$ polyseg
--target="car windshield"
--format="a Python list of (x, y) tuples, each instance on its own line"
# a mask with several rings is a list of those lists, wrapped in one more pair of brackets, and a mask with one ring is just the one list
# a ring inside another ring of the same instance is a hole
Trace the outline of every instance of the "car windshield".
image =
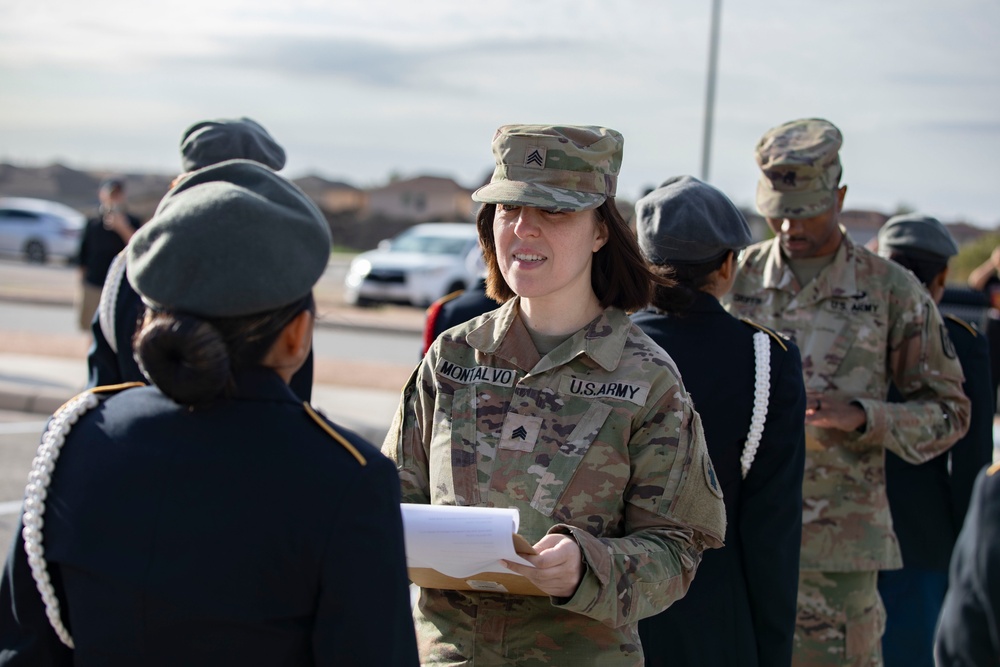
[(408, 252), (439, 255), (459, 255), (465, 252), (469, 244), (469, 240), (461, 237), (445, 236), (437, 236), (413, 233), (404, 233), (391, 242), (390, 248), (392, 252)]

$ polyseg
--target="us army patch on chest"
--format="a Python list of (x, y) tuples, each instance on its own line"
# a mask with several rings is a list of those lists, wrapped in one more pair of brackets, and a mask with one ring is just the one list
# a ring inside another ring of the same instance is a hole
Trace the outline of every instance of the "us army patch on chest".
[(463, 367), (452, 363), (442, 358), (438, 362), (435, 372), (453, 381), (465, 384), (482, 383), (508, 387), (512, 386), (516, 378), (513, 370), (483, 366)]
[(560, 387), (560, 393), (587, 398), (611, 398), (630, 401), (639, 405), (645, 405), (649, 390), (649, 384), (645, 383), (618, 381), (612, 382), (598, 382), (583, 380), (573, 377), (566, 377), (561, 380)]

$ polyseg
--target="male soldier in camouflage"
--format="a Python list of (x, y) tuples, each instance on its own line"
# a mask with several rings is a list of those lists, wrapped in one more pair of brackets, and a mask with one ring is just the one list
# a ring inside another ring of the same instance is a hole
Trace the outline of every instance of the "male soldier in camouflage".
[(643, 655), (637, 631), (638, 619), (656, 614), (686, 592), (704, 549), (721, 545), (725, 522), (721, 491), (707, 453), (701, 422), (669, 356), (631, 322), (625, 311), (648, 304), (653, 282), (631, 231), (615, 207), (613, 198), (622, 154), (622, 135), (602, 127), (502, 126), (492, 143), (497, 165), (491, 182), (473, 194), (484, 205), (476, 218), (487, 269), (487, 294), (505, 305), (440, 334), (404, 389), (399, 412), (382, 450), (400, 467), (403, 502), (518, 508), (521, 533), (539, 553), (527, 558), (535, 567), (507, 564), (547, 595), (541, 597), (423, 588), (414, 614), (423, 665), (574, 665), (643, 665)]
[[(876, 587), (878, 569), (900, 568), (901, 558), (892, 527), (884, 480), (885, 450), (892, 451), (908, 462), (920, 463), (942, 453), (968, 430), (970, 405), (962, 390), (962, 369), (950, 349), (940, 315), (927, 292), (908, 271), (854, 244), (837, 222), (847, 188), (840, 185), (840, 130), (824, 119), (802, 119), (768, 130), (756, 146), (756, 158), (762, 172), (757, 191), (757, 205), (777, 237), (746, 249), (727, 306), (734, 315), (750, 317), (790, 337), (800, 347), (807, 396), (806, 427), (807, 452), (803, 491), (803, 526), (794, 665), (881, 665), (880, 639), (886, 618)], [(904, 403), (887, 403), (890, 382), (900, 389)]]

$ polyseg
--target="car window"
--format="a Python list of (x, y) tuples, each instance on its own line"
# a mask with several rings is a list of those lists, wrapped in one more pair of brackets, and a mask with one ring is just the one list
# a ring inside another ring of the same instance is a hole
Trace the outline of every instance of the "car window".
[(31, 223), (39, 220), (41, 216), (33, 212), (14, 209), (0, 209), (0, 217), (5, 222)]
[(467, 251), (469, 240), (458, 237), (443, 237), (404, 233), (392, 241), (390, 248), (392, 252), (409, 252), (440, 255), (442, 254), (461, 255)]

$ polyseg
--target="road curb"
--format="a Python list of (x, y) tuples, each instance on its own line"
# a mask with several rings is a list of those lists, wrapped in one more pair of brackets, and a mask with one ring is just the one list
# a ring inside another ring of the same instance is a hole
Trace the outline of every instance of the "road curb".
[(62, 389), (38, 387), (27, 387), (23, 384), (6, 381), (0, 381), (0, 410), (4, 410), (37, 414), (50, 415), (66, 402), (72, 398), (75, 394)]

